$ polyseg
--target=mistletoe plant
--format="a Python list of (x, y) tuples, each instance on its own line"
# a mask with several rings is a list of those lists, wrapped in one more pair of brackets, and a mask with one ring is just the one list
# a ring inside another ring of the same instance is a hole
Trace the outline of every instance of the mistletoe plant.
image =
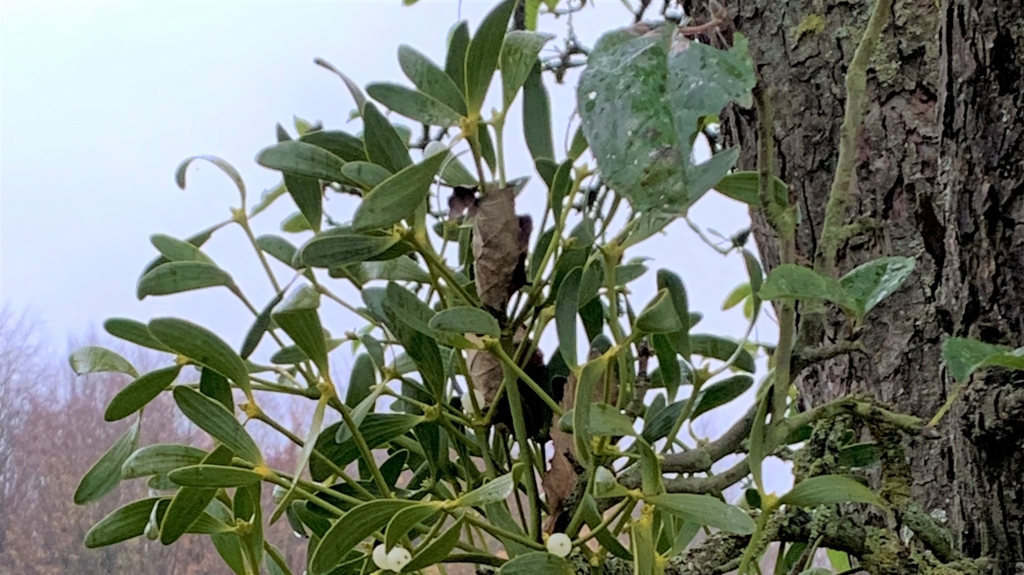
[[(784, 183), (773, 175), (770, 96), (758, 84), (743, 36), (735, 35), (728, 50), (711, 47), (674, 22), (636, 25), (606, 33), (589, 52), (577, 93), (581, 125), (568, 150), (556, 154), (540, 53), (551, 36), (528, 30), (508, 30), (516, 1), (504, 0), (485, 17), (473, 35), (464, 21), (451, 31), (443, 67), (408, 45), (397, 50), (401, 68), (413, 86), (375, 82), (362, 89), (335, 68), (357, 104), (362, 135), (300, 123), (296, 139), (279, 127), (277, 143), (258, 152), (257, 163), (282, 174), (283, 182), (250, 208), (243, 180), (221, 159), (201, 155), (181, 163), (176, 182), (184, 189), (186, 169), (195, 160), (211, 161), (232, 179), (241, 197), (230, 219), (189, 238), (151, 237), (160, 256), (145, 268), (136, 288), (139, 299), (223, 286), (255, 315), (246, 337), (236, 347), (202, 326), (180, 318), (109, 319), (104, 328), (118, 338), (175, 356), (169, 366), (141, 375), (125, 359), (101, 347), (82, 348), (70, 357), (75, 372), (121, 371), (135, 378), (110, 401), (105, 420), (135, 422), (83, 479), (74, 499), (84, 505), (112, 491), (122, 479), (147, 478), (154, 495), (119, 508), (88, 531), (86, 546), (100, 547), (144, 535), (169, 546), (185, 534), (206, 534), (234, 573), (291, 573), (279, 550), (263, 536), (265, 526), (284, 517), (308, 542), (307, 571), (313, 575), (421, 570), (454, 562), (536, 575), (631, 565), (635, 573), (753, 571), (771, 540), (793, 543), (779, 558), (776, 574), (804, 570), (823, 536), (803, 516), (845, 502), (874, 505), (882, 515), (908, 513), (905, 502), (880, 496), (848, 474), (892, 455), (871, 444), (836, 443), (828, 430), (844, 417), (869, 423), (876, 432), (927, 432), (926, 423), (854, 397), (800, 411), (792, 382), (801, 369), (822, 358), (858, 351), (856, 339), (872, 309), (913, 272), (912, 258), (884, 257), (836, 278), (833, 267), (851, 179), (853, 140), (863, 117), (864, 70), (890, 8), (880, 0), (849, 72), (848, 114), (820, 254), (813, 269), (795, 262), (794, 236), (800, 217)], [(700, 321), (676, 272), (662, 268), (651, 277), (641, 259), (623, 259), (686, 212), (711, 189), (764, 212), (778, 239), (782, 262), (765, 277), (742, 232), (721, 252), (745, 266), (749, 278), (732, 303), (745, 300), (750, 326), (740, 340), (693, 331)], [(228, 273), (201, 250), (212, 235), (235, 225), (246, 234), (277, 295), (254, 306)], [(713, 147), (710, 159), (697, 163), (693, 143), (713, 131), (726, 106), (757, 107), (762, 128), (758, 171), (735, 171), (739, 150)], [(215, 441), (211, 452), (186, 445), (137, 445), (146, 404), (167, 390), (187, 418)], [(737, 398), (755, 384), (758, 354), (768, 357), (752, 409), (719, 438), (687, 444), (679, 436), (690, 421)], [(841, 456), (798, 467), (796, 487), (781, 496), (765, 491), (760, 462), (773, 453), (801, 461), (801, 453), (829, 442)], [(1020, 355), (975, 342), (954, 341), (946, 353), (958, 380), (984, 365), (1020, 366)], [(505, 119), (518, 100), (539, 183), (505, 169)], [(303, 397), (316, 405), (303, 438), (260, 409), (268, 393)], [(262, 423), (302, 448), (295, 469), (272, 469), (247, 429)], [(284, 232), (313, 231), (300, 247), (276, 234), (254, 235), (255, 217), (287, 194), (299, 210), (281, 224)], [(828, 313), (846, 317), (849, 339), (829, 349), (802, 349), (799, 335)], [(336, 338), (321, 324), (320, 305), (341, 305), (366, 325)], [(346, 341), (358, 346), (344, 398), (331, 374), (330, 352)], [(776, 346), (748, 339), (766, 303), (773, 304), (781, 336)], [(334, 193), (359, 197), (354, 214), (326, 214), (323, 197)], [(547, 203), (538, 218), (515, 211), (521, 195), (543, 193)], [(390, 122), (383, 109), (423, 124), (421, 142)], [(487, 119), (483, 108), (496, 71), (500, 73), (500, 100)], [(629, 284), (657, 282), (652, 301), (635, 302)], [(742, 507), (725, 502), (722, 491), (739, 483), (747, 487)], [(280, 348), (263, 364), (250, 357), (266, 338)], [(333, 283), (357, 287), (362, 301), (346, 301)], [(712, 465), (735, 454), (733, 466), (712, 475)], [(556, 349), (541, 349), (542, 338), (557, 335)], [(289, 272), (279, 277), (268, 258), (282, 262)], [(531, 26), (539, 3), (527, 2)], [(331, 410), (341, 421), (323, 426)]]

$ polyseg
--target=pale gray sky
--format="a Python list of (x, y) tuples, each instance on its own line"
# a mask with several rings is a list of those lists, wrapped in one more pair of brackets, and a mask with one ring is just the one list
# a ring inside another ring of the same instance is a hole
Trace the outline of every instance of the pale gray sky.
[[(54, 342), (81, 333), (114, 315), (146, 320), (160, 315), (176, 315), (204, 324), (237, 344), (253, 318), (226, 290), (215, 289), (137, 302), (134, 285), (142, 268), (156, 253), (147, 238), (157, 232), (183, 238), (226, 218), (238, 199), (231, 182), (209, 164), (191, 168), (185, 192), (175, 186), (172, 174), (179, 161), (194, 154), (212, 154), (228, 160), (242, 173), (254, 203), (264, 189), (277, 185), (280, 175), (257, 166), (252, 158), (263, 147), (273, 143), (276, 121), (290, 128), (293, 115), (356, 132), (359, 124), (345, 125), (353, 103), (338, 78), (313, 64), (314, 57), (323, 57), (361, 84), (382, 80), (407, 83), (397, 66), (397, 45), (407, 43), (442, 63), (447, 31), (462, 16), (474, 26), (494, 2), (426, 0), (405, 8), (399, 0), (267, 1), (74, 1), (4, 0), (0, 6), (0, 300), (33, 310), (45, 320), (45, 332)], [(633, 284), (639, 306), (654, 294), (654, 269), (668, 267), (683, 275), (694, 308), (707, 315), (698, 331), (740, 336), (746, 324), (738, 309), (720, 312), (723, 297), (746, 277), (740, 258), (724, 259), (702, 244), (683, 222), (675, 223), (666, 236), (656, 237), (626, 256), (652, 256), (649, 274)], [(237, 280), (259, 308), (271, 297), (270, 288), (239, 228), (219, 231), (204, 249)], [(534, 176), (520, 209), (539, 211), (544, 192), (520, 137), (519, 103), (509, 122), (509, 176)], [(630, 22), (630, 16), (618, 0), (597, 0), (597, 6), (575, 16), (575, 28), (582, 42), (590, 46), (602, 31)], [(730, 234), (746, 224), (745, 208), (711, 193), (690, 214), (701, 224)], [(573, 111), (576, 74), (570, 74), (564, 86), (550, 86), (557, 143)], [(295, 209), (287, 197), (253, 223), (257, 233), (277, 232), (280, 219)], [(325, 305), (326, 322), (335, 333), (360, 327), (359, 321)], [(564, 38), (567, 21), (541, 17), (541, 27)], [(335, 200), (325, 209), (345, 220), (352, 209)], [(759, 339), (775, 340), (772, 323), (761, 321)], [(347, 352), (334, 354), (341, 369), (350, 363)]]

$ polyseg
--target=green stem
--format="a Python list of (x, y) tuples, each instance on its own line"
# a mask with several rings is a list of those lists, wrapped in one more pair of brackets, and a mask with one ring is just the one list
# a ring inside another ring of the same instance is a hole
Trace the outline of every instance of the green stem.
[[(358, 494), (367, 499), (375, 499), (374, 495), (367, 490), (352, 478), (339, 466), (320, 452), (319, 450), (314, 449), (312, 455), (327, 465), (335, 475), (348, 485), (352, 487)], [(303, 440), (271, 417), (261, 411), (253, 418), (269, 426), (276, 431), (284, 436), (295, 444), (301, 446), (304, 444)]]
[(507, 539), (521, 544), (536, 550), (545, 550), (544, 546), (533, 540), (483, 521), (479, 520), (467, 513), (464, 517), (465, 522), (473, 526), (483, 530), (500, 539)]
[(506, 185), (506, 170), (504, 158), (504, 151), (503, 132), (505, 120), (505, 113), (503, 112), (491, 120), (495, 130), (495, 135), (496, 157), (498, 165), (498, 187), (501, 188)]
[(430, 245), (422, 242), (414, 237), (408, 238), (416, 251), (424, 258), (428, 265), (433, 268), (458, 295), (462, 299), (469, 305), (479, 305), (479, 300), (471, 295), (464, 289), (445, 262), (441, 261)]
[(819, 272), (829, 276), (833, 275), (839, 246), (839, 233), (846, 220), (846, 213), (855, 179), (856, 166), (860, 152), (858, 145), (858, 134), (864, 122), (867, 99), (867, 71), (883, 30), (888, 24), (893, 0), (876, 0), (866, 28), (848, 68), (845, 83), (847, 95), (843, 122), (840, 129), (840, 138), (837, 164), (825, 212), (821, 236), (820, 251), (816, 263)]
[(603, 531), (608, 530), (612, 523), (617, 519), (621, 517), (628, 507), (632, 507), (637, 501), (627, 498), (621, 502), (619, 508), (605, 518), (596, 526), (584, 536), (577, 539), (572, 542), (573, 547), (577, 547), (595, 537)]
[(319, 293), (334, 301), (343, 307), (375, 325), (377, 325), (377, 320), (367, 313), (353, 306), (321, 284), (316, 283), (315, 288)]
[(256, 238), (252, 231), (243, 208), (239, 213), (241, 217), (238, 220), (246, 235), (250, 243), (256, 252), (259, 259), (275, 291), (280, 293), (281, 289), (275, 276), (263, 251), (258, 245)]
[(372, 452), (365, 440), (358, 426), (352, 418), (350, 408), (343, 404), (339, 404), (341, 414), (345, 423), (350, 429), (353, 438), (361, 455), (364, 459), (378, 488), (383, 495), (388, 498), (392, 497), (393, 495), (376, 462), (372, 455)]
[(505, 351), (498, 340), (493, 340), (487, 345), (487, 349), (493, 353), (505, 366), (513, 371), (529, 388), (535, 392), (538, 396), (556, 415), (560, 417), (564, 414), (564, 410), (539, 386)]
[(540, 533), (541, 527), (541, 518), (539, 502), (539, 492), (535, 474), (533, 470), (532, 453), (528, 444), (528, 436), (526, 429), (521, 395), (517, 385), (515, 372), (506, 365), (503, 378), (513, 421), (515, 435), (520, 447), (519, 452), (520, 459), (526, 464), (527, 474), (527, 491), (530, 501), (531, 520), (528, 531), (530, 538), (536, 540)]
[[(583, 522), (583, 514), (584, 506), (583, 501), (578, 501), (575, 510), (568, 526), (564, 532), (571, 538), (578, 534), (580, 528)], [(584, 490), (584, 494), (590, 495), (594, 492), (596, 474), (592, 469), (588, 473), (587, 481)]]

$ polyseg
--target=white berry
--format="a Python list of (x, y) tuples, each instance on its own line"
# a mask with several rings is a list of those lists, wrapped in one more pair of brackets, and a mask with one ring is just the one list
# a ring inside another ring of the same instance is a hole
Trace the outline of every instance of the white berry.
[(565, 533), (554, 533), (548, 539), (546, 545), (548, 551), (553, 554), (559, 557), (567, 557), (570, 553), (572, 549), (571, 539)]
[(379, 545), (374, 548), (372, 555), (373, 560), (376, 566), (381, 569), (389, 569), (390, 567), (388, 560), (388, 554), (384, 545)]
[(387, 555), (388, 568), (394, 571), (398, 572), (411, 561), (411, 553), (403, 547), (395, 546)]

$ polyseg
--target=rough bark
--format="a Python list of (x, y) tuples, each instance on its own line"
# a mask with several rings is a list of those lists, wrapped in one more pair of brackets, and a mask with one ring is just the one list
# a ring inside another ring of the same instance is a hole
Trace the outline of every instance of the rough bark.
[[(848, 218), (870, 217), (876, 224), (845, 243), (839, 252), (839, 273), (882, 255), (913, 255), (919, 264), (910, 282), (870, 314), (870, 327), (861, 338), (868, 353), (834, 358), (805, 371), (797, 381), (804, 402), (814, 406), (848, 393), (866, 393), (904, 413), (930, 418), (945, 400), (953, 385), (940, 362), (940, 345), (947, 336), (965, 336), (1017, 347), (1024, 345), (1024, 79), (1024, 4), (1017, 0), (909, 0), (898, 0), (870, 72), (867, 118), (859, 139), (857, 183)], [(834, 166), (844, 103), (843, 78), (872, 2), (841, 0), (729, 0), (738, 31), (747, 36), (763, 83), (775, 89), (777, 174), (793, 188), (803, 216), (798, 242), (799, 257), (813, 260)], [(1024, 575), (1024, 376), (993, 370), (976, 378), (938, 428), (942, 440), (909, 439), (906, 447), (914, 479), (912, 495), (926, 512), (945, 517), (958, 549), (969, 557), (988, 556), (999, 562), (995, 572)], [(742, 167), (755, 169), (755, 117), (742, 109), (727, 115), (722, 137), (743, 147)], [(755, 235), (768, 267), (779, 263), (766, 222), (755, 216)], [(833, 343), (843, 328), (834, 316), (817, 343)], [(689, 0), (688, 12), (700, 16), (704, 0)]]

